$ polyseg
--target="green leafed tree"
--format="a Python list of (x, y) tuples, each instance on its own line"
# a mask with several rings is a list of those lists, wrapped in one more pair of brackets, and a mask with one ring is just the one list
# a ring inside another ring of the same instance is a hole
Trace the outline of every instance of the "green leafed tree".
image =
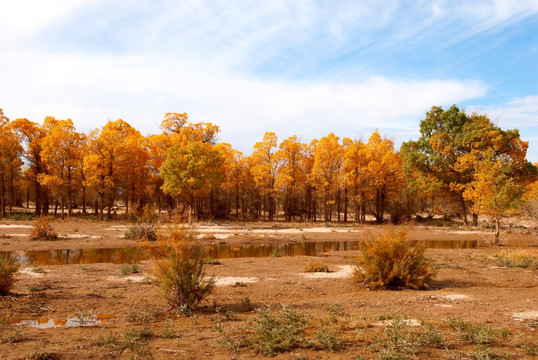
[(494, 162), (501, 158), (505, 165), (510, 164), (513, 178), (524, 178), (528, 172), (529, 164), (525, 159), (528, 144), (520, 139), (518, 130), (503, 130), (493, 124), (487, 116), (474, 113), (469, 115), (454, 105), (446, 110), (436, 106), (432, 107), (420, 124), (420, 138), (416, 141), (410, 141), (402, 144), (400, 155), (404, 162), (404, 171), (408, 177), (408, 187), (410, 191), (423, 191), (431, 193), (437, 191), (447, 191), (451, 193), (460, 201), (464, 224), (467, 225), (467, 214), (469, 206), (474, 209), (472, 197), (464, 196), (465, 191), (469, 188), (475, 179), (476, 163), (490, 159)]

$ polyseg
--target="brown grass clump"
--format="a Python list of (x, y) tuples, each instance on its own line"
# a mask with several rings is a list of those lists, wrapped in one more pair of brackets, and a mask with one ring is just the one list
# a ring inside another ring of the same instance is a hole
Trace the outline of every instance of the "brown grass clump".
[(406, 238), (406, 230), (395, 231), (388, 227), (383, 234), (378, 235), (376, 239), (359, 243), (360, 255), (356, 260), (355, 273), (358, 278), (368, 283), (373, 287), (384, 288), (409, 288), (418, 289), (427, 287), (427, 282), (435, 276), (436, 272), (431, 261), (424, 256), (425, 247), (419, 244), (413, 245)]
[(16, 280), (13, 275), (18, 271), (19, 266), (16, 262), (10, 255), (0, 254), (0, 295), (4, 295), (8, 294)]
[(163, 235), (159, 234), (157, 242), (153, 243), (145, 243), (146, 248), (152, 259), (153, 267), (153, 271), (157, 279), (157, 283), (163, 290), (170, 305), (177, 310), (184, 311), (185, 308), (190, 310), (198, 306), (201, 301), (213, 291), (214, 281), (212, 278), (207, 279), (203, 271), (204, 261), (204, 252), (201, 247), (193, 245), (193, 235), (184, 228), (176, 227), (169, 231), (168, 235)]
[(319, 260), (312, 260), (314, 261), (309, 261), (305, 264), (304, 269), (305, 272), (329, 272), (329, 268), (328, 267), (323, 261)]
[(50, 223), (49, 218), (42, 216), (35, 220), (33, 225), (33, 229), (30, 235), (30, 240), (53, 240), (57, 239), (58, 235), (53, 229)]

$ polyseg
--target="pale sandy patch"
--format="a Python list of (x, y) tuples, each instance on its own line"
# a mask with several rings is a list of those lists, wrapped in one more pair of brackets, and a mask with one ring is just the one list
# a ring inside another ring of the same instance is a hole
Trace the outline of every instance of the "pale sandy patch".
[[(415, 319), (403, 319), (405, 320), (401, 320), (401, 323), (411, 327), (417, 327), (422, 326), (421, 322)], [(391, 319), (387, 319), (389, 320), (385, 320), (375, 323), (371, 324), (374, 326), (388, 326), (393, 324), (395, 320)]]
[(449, 294), (451, 295), (446, 295), (442, 297), (444, 298), (451, 301), (463, 300), (467, 300), (472, 298), (471, 297), (467, 295), (461, 294)]
[(0, 234), (0, 237), (4, 236), (9, 237), (28, 237), (29, 235), (30, 234), (20, 233), (11, 233), (9, 234)]
[(103, 238), (100, 236), (84, 234), (75, 233), (73, 234), (64, 234), (59, 236), (59, 238), (70, 238), (77, 239), (88, 238), (92, 238), (96, 239)]
[(352, 265), (340, 265), (342, 266), (338, 266), (338, 270), (337, 271), (329, 272), (301, 273), (300, 275), (304, 277), (312, 279), (331, 278), (345, 278), (350, 277), (353, 273), (354, 269)]
[(193, 231), (201, 233), (226, 234), (224, 233), (239, 234), (288, 234), (311, 233), (327, 233), (336, 232), (341, 233), (346, 232), (359, 232), (363, 231), (359, 229), (345, 228), (319, 227), (310, 228), (306, 228), (268, 229), (244, 228), (230, 228), (206, 226), (202, 226), (198, 227), (192, 227)]
[(138, 283), (146, 281), (147, 277), (144, 275), (124, 275), (120, 276), (108, 276), (106, 279), (110, 281), (129, 282), (136, 282)]
[(538, 311), (524, 311), (526, 312), (515, 313), (511, 315), (517, 320), (522, 320), (520, 321), (527, 320), (538, 320)]
[[(235, 235), (231, 233), (222, 233), (212, 234), (206, 233), (204, 234), (198, 234), (196, 237), (196, 238), (201, 239), (208, 239), (208, 236), (213, 236), (215, 240), (216, 239), (226, 239), (231, 237)], [(242, 234), (238, 234), (236, 235), (240, 235)]]
[(33, 226), (32, 225), (14, 224), (0, 224), (0, 228), (33, 228)]
[(128, 226), (122, 225), (113, 225), (115, 226), (110, 226), (103, 229), (103, 230), (114, 231), (128, 230)]
[(449, 304), (435, 304), (433, 305), (439, 307), (450, 308), (454, 306), (450, 304)]
[(24, 267), (19, 269), (18, 273), (25, 275), (27, 275), (33, 277), (42, 277), (46, 274), (42, 273), (38, 273), (31, 270), (34, 268), (28, 267)]
[(236, 284), (237, 283), (253, 283), (258, 282), (259, 279), (255, 277), (219, 277), (214, 279), (215, 281), (215, 285), (218, 286), (231, 286)]
[(475, 231), (463, 230), (449, 231), (439, 230), (437, 231), (442, 232), (448, 234), (466, 234), (464, 235), (473, 234), (492, 234), (487, 232), (481, 231)]

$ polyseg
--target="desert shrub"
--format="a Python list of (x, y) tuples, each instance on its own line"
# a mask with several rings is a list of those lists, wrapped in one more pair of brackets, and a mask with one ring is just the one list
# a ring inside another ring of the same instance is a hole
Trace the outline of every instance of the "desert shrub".
[(30, 240), (53, 240), (57, 239), (58, 235), (54, 230), (51, 225), (50, 219), (42, 216), (35, 220), (33, 226), (30, 236)]
[(419, 244), (412, 245), (406, 238), (406, 234), (403, 229), (397, 232), (388, 227), (385, 232), (373, 240), (366, 241), (359, 244), (360, 254), (355, 263), (355, 273), (358, 278), (369, 283), (373, 287), (393, 288), (406, 287), (416, 289), (427, 287), (427, 282), (435, 276), (436, 272), (431, 261), (424, 256), (425, 247)]
[(120, 273), (123, 275), (134, 274), (139, 272), (139, 266), (133, 262), (131, 265), (126, 263), (123, 264), (120, 269)]
[(14, 277), (15, 273), (17, 272), (19, 267), (16, 261), (10, 255), (4, 254), (0, 254), (0, 295), (8, 294), (16, 280)]
[(14, 277), (14, 275), (18, 270), (19, 267), (16, 261), (10, 256), (6, 254), (0, 254), (0, 295), (8, 294), (16, 280)]
[(483, 324), (473, 324), (458, 320), (451, 320), (449, 323), (458, 333), (461, 338), (468, 341), (473, 344), (478, 345), (491, 345), (496, 344), (500, 341), (505, 339), (511, 334), (505, 329), (494, 329), (487, 325)]
[(178, 309), (182, 306), (191, 309), (195, 308), (213, 289), (215, 281), (211, 278), (207, 279), (203, 271), (204, 263), (204, 252), (202, 248), (192, 244), (194, 236), (185, 229), (177, 227), (170, 230), (167, 235), (159, 235), (156, 243), (146, 243), (146, 248), (152, 259), (154, 273), (157, 279), (158, 285), (162, 288), (169, 303), (173, 308)]
[(157, 230), (155, 225), (151, 223), (140, 223), (129, 227), (129, 229), (125, 232), (124, 237), (126, 239), (131, 239), (141, 241), (156, 241), (158, 236), (157, 235)]
[(497, 265), (507, 267), (528, 268), (532, 270), (538, 269), (538, 250), (517, 250), (515, 251), (502, 251), (494, 256)]
[(329, 272), (329, 268), (328, 267), (323, 261), (319, 260), (312, 260), (314, 261), (309, 261), (305, 264), (304, 269), (305, 272)]
[(422, 347), (420, 334), (406, 324), (404, 315), (394, 317), (390, 324), (384, 328), (383, 333), (375, 338), (371, 347), (378, 352), (377, 355), (377, 359), (387, 360), (392, 359), (403, 359), (414, 358), (421, 348)]

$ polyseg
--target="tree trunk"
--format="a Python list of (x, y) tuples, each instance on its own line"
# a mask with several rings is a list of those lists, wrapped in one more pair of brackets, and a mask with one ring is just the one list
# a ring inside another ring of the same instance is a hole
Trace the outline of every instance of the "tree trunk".
[(468, 226), (467, 213), (465, 201), (461, 195), (460, 198), (460, 199), (462, 207), (462, 215), (464, 226)]
[(72, 213), (72, 179), (71, 170), (68, 166), (67, 172), (68, 170), (68, 183), (67, 187), (68, 193), (68, 216), (71, 217)]
[(105, 207), (104, 200), (104, 191), (100, 192), (100, 220), (103, 220), (104, 218), (104, 205)]
[(348, 194), (347, 187), (345, 187), (344, 190), (344, 222), (347, 222), (348, 214)]
[(337, 193), (337, 221), (340, 222), (341, 204), (340, 188), (338, 188)]
[(82, 186), (82, 212), (85, 213), (86, 213), (86, 187), (84, 186)]
[(61, 193), (61, 219), (64, 219), (64, 196), (63, 187), (60, 189)]
[(495, 237), (494, 244), (497, 245), (499, 244), (500, 240), (500, 218), (496, 218), (495, 221)]
[(14, 195), (15, 194), (14, 187), (14, 175), (13, 168), (11, 168), (10, 171), (10, 196), (9, 213), (12, 214), (13, 214)]
[(4, 175), (5, 174), (1, 173), (0, 181), (0, 185), (1, 197), (0, 196), (1, 205), (2, 211), (1, 209), (2, 215), (2, 217), (5, 217), (6, 215), (5, 200), (5, 192)]
[(474, 226), (478, 226), (478, 214), (474, 213), (472, 215), (472, 225)]
[(236, 210), (236, 221), (238, 221), (239, 217), (239, 183), (236, 183), (236, 194), (235, 198), (236, 202), (235, 206)]

